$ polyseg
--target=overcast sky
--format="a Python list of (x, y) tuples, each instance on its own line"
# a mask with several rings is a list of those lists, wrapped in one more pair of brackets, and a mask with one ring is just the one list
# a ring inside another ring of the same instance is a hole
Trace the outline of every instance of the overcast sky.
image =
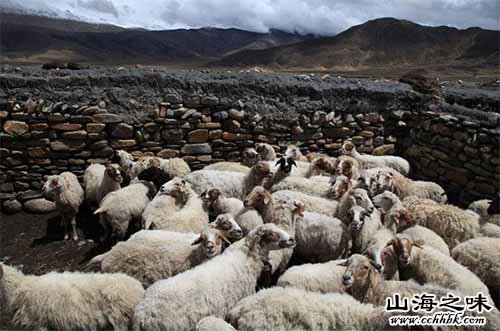
[(150, 29), (163, 29), (212, 26), (217, 27), (233, 27), (255, 31), (264, 32), (272, 28), (293, 32), (333, 35), (353, 25), (359, 24), (371, 19), (382, 17), (393, 17), (410, 20), (424, 25), (447, 25), (463, 28), (475, 26), (491, 29), (499, 29), (500, 0), (138, 0), (0, 0), (0, 4), (9, 2), (29, 9), (48, 10), (63, 16), (75, 16), (88, 21), (110, 23), (130, 27), (142, 27)]

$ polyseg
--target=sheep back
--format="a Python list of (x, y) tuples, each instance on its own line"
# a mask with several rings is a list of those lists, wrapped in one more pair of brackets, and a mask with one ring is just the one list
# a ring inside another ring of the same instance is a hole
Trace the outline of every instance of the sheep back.
[(347, 252), (350, 239), (349, 229), (339, 219), (316, 213), (305, 212), (303, 219), (298, 221), (296, 225), (295, 237), (296, 241), (296, 246), (294, 250), (294, 254), (303, 261), (310, 262), (324, 262), (337, 259), (343, 256)]

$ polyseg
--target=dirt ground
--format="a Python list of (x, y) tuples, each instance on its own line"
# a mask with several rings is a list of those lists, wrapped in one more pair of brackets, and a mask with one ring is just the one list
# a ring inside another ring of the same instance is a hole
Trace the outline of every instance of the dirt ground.
[[(98, 230), (97, 219), (88, 213), (81, 213), (77, 218), (80, 241), (63, 240), (63, 232), (59, 225), (60, 217), (55, 213), (44, 215), (35, 215), (22, 212), (14, 215), (0, 214), (0, 261), (17, 267), (25, 273), (38, 275), (53, 271), (73, 271), (82, 270), (91, 258), (110, 249), (97, 243)], [(0, 312), (0, 330), (13, 330), (2, 317)]]

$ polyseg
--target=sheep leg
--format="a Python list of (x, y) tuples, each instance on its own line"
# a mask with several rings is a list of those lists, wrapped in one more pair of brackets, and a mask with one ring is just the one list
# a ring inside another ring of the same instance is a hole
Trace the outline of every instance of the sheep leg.
[(100, 242), (105, 242), (109, 237), (109, 228), (107, 223), (103, 215), (102, 216), (101, 214), (99, 219), (102, 229), (102, 234), (100, 237)]
[(74, 241), (78, 241), (78, 236), (76, 228), (76, 215), (72, 215), (74, 216), (71, 219), (72, 233), (72, 237)]
[(68, 218), (66, 214), (63, 214), (62, 217), (62, 222), (64, 229), (64, 240), (68, 240), (69, 239), (68, 224), (69, 226)]

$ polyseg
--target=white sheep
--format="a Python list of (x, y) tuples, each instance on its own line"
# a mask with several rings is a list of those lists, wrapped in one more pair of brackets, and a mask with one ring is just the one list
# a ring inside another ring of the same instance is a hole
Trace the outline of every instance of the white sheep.
[[(59, 175), (53, 175), (48, 177), (42, 188), (43, 195), (47, 198), (55, 201), (57, 210), (61, 213), (61, 221), (64, 227), (64, 239), (66, 240), (70, 238), (70, 232), (73, 240), (78, 240), (78, 235), (76, 229), (76, 216), (80, 207), (84, 200), (84, 192), (76, 176), (70, 172), (64, 172)], [(70, 231), (68, 226), (71, 224), (72, 229)]]
[(309, 178), (313, 176), (323, 175), (330, 176), (335, 174), (337, 161), (335, 158), (326, 156), (320, 156), (310, 161), (309, 167), (307, 171), (303, 177)]
[(253, 166), (247, 174), (226, 171), (206, 170), (201, 170), (195, 171), (185, 176), (185, 180), (192, 185), (191, 186), (196, 193), (200, 194), (205, 191), (212, 188), (217, 188), (226, 196), (240, 199), (244, 199), (247, 194), (256, 186), (261, 185), (272, 175), (270, 164), (260, 161), (254, 166)]
[(156, 189), (151, 182), (139, 181), (121, 189), (110, 193), (101, 201), (101, 206), (93, 213), (100, 216), (100, 223), (103, 228), (103, 235), (101, 239), (102, 241), (112, 238), (119, 240), (123, 239), (126, 235), (132, 221), (140, 220), (143, 212), (150, 200), (153, 199), (156, 193)]
[(354, 254), (344, 263), (346, 268), (343, 278), (343, 282), (347, 289), (348, 293), (361, 302), (366, 303), (370, 303), (379, 306), (385, 305), (387, 298), (392, 296), (394, 293), (398, 293), (402, 298), (407, 298), (411, 299), (413, 295), (423, 293), (434, 294), (437, 298), (447, 296), (447, 294), (453, 292), (448, 288), (433, 284), (429, 284), (421, 285), (413, 281), (397, 281), (385, 280), (377, 270), (373, 262), (368, 257), (358, 254)]
[(413, 279), (420, 283), (433, 283), (448, 288), (457, 290), (467, 295), (475, 295), (480, 292), (487, 296), (490, 295), (487, 287), (477, 276), (468, 269), (454, 261), (451, 257), (443, 254), (428, 246), (421, 246), (417, 243), (405, 238), (397, 238), (390, 242), (398, 259), (400, 279)]
[(241, 163), (237, 162), (233, 162), (225, 161), (215, 163), (204, 167), (204, 170), (210, 170), (229, 171), (246, 173), (251, 169), (249, 168), (253, 166), (262, 159), (255, 149), (251, 148), (247, 148), (242, 152)]
[(281, 191), (277, 191), (271, 194), (274, 198), (283, 200), (290, 199), (294, 199), (299, 200), (305, 204), (305, 210), (333, 217), (335, 215), (338, 204), (337, 201), (313, 196), (305, 194), (305, 193), (288, 190), (283, 190)]
[(118, 165), (107, 164), (106, 166), (99, 164), (91, 164), (85, 171), (84, 176), (85, 198), (88, 204), (92, 206), (98, 206), (103, 198), (109, 193), (121, 189), (122, 178), (119, 167)]
[(354, 205), (349, 210), (344, 221), (347, 226), (349, 226), (352, 240), (351, 252), (356, 253), (364, 253), (368, 246), (369, 242), (372, 238), (382, 226), (379, 215), (375, 214), (373, 218), (371, 213), (361, 206)]
[(217, 188), (212, 188), (201, 193), (200, 198), (202, 199), (204, 208), (210, 215), (215, 217), (221, 214), (229, 213), (235, 217), (244, 207), (243, 203), (240, 199), (227, 197)]
[(478, 237), (465, 242), (458, 245), (451, 251), (451, 255), (455, 261), (466, 267), (479, 277), (484, 284), (488, 286), (493, 295), (500, 299), (500, 290), (499, 286), (500, 282), (500, 238), (494, 238)]
[(269, 289), (262, 290), (257, 293), (242, 300), (231, 310), (228, 316), (229, 321), (238, 331), (259, 331), (263, 330), (284, 331), (324, 331), (361, 330), (365, 331), (386, 330), (390, 329), (388, 321), (389, 314), (384, 312), (383, 307), (376, 307), (370, 304), (363, 304), (347, 294), (335, 293), (322, 294), (291, 288), (274, 287)]
[[(280, 200), (274, 199), (270, 193), (261, 186), (256, 186), (244, 200), (244, 206), (256, 209), (262, 217), (264, 223), (273, 223), (277, 225), (283, 230), (292, 235), (296, 234), (296, 228), (297, 220), (303, 217), (304, 206), (302, 202), (295, 200)], [(294, 249), (286, 249), (270, 252), (271, 273), (276, 273), (280, 274), (285, 270), (292, 255)]]
[(197, 324), (196, 327), (196, 331), (236, 331), (233, 327), (222, 319), (212, 316), (202, 318)]
[(134, 309), (143, 297), (145, 291), (139, 281), (123, 274), (103, 274), (72, 272), (57, 273), (53, 272), (41, 276), (25, 275), (13, 267), (0, 263), (0, 288), (3, 295), (6, 310), (14, 325), (25, 330), (121, 330), (125, 331), (129, 329)]
[(286, 158), (291, 158), (296, 161), (302, 161), (307, 162), (308, 160), (302, 153), (299, 148), (298, 145), (288, 145), (284, 155), (285, 155)]
[(379, 272), (384, 274), (384, 279), (393, 279), (398, 277), (398, 266), (397, 262), (386, 258), (383, 253), (388, 243), (389, 243), (396, 237), (394, 233), (390, 230), (386, 228), (382, 227), (370, 238), (367, 244), (366, 249), (363, 253), (369, 258), (373, 261), (373, 265)]
[[(347, 189), (336, 190), (336, 192), (344, 192), (339, 202), (336, 212), (335, 216), (342, 221), (347, 224), (348, 222), (347, 215), (350, 209), (354, 206), (361, 206), (370, 214), (375, 212), (377, 217), (380, 218), (380, 214), (375, 208), (366, 190), (361, 188), (350, 188), (347, 185)], [(345, 182), (346, 180), (344, 176), (338, 176), (336, 186), (338, 182)]]
[(273, 173), (269, 181), (267, 182), (268, 186), (267, 188), (270, 189), (272, 185), (276, 185), (285, 179), (289, 177), (306, 177), (310, 170), (310, 165), (308, 162), (304, 162), (296, 161), (291, 158), (284, 158), (282, 157), (275, 162), (277, 163), (269, 163)]
[(433, 200), (425, 199), (421, 200), (412, 196), (403, 200), (403, 205), (409, 211), (411, 216), (417, 223), (430, 229), (443, 238), (451, 249), (459, 243), (463, 242), (478, 236), (480, 228), (479, 218), (477, 214), (471, 213), (454, 206), (446, 204), (441, 205), (434, 202), (428, 203)]
[(141, 219), (141, 229), (150, 229), (155, 222), (161, 222), (162, 219), (171, 215), (177, 210), (176, 202), (176, 198), (168, 194), (164, 194), (159, 191), (152, 200), (146, 206), (142, 214)]
[(99, 271), (109, 273), (122, 272), (138, 280), (146, 287), (161, 279), (165, 279), (192, 268), (221, 253), (223, 244), (222, 240), (227, 240), (218, 230), (212, 227), (208, 227), (198, 235), (191, 233), (181, 233), (168, 231), (152, 230), (152, 232), (162, 232), (149, 235), (150, 230), (140, 231), (135, 237), (116, 245), (109, 251), (93, 258), (89, 263), (89, 267), (97, 267)]
[(151, 222), (155, 229), (183, 232), (192, 232), (197, 233), (201, 231), (205, 228), (209, 221), (207, 212), (204, 211), (202, 199), (192, 190), (189, 184), (182, 178), (176, 177), (164, 184), (159, 190), (158, 195), (169, 195), (175, 198), (176, 204), (174, 208), (171, 207), (171, 202), (166, 202), (168, 208), (161, 208), (162, 214), (158, 217), (154, 218), (153, 220), (149, 219), (148, 222)]
[[(425, 227), (416, 224), (415, 220), (411, 216), (406, 208), (402, 207), (401, 209), (391, 210), (388, 215), (390, 220), (389, 222), (395, 226), (393, 232), (398, 232), (398, 237), (410, 239), (414, 242), (421, 242), (437, 250), (446, 255), (450, 255), (449, 247), (443, 239), (433, 231)], [(385, 225), (387, 228), (387, 223)], [(388, 192), (384, 193), (393, 193)]]
[(345, 260), (334, 260), (323, 263), (305, 264), (294, 266), (286, 270), (284, 274), (280, 276), (277, 282), (277, 286), (284, 287), (289, 287), (301, 289), (308, 291), (326, 293), (334, 292), (341, 293), (345, 293), (345, 288), (342, 282), (342, 277), (345, 271), (345, 267), (340, 265)]
[(313, 196), (326, 198), (330, 197), (331, 186), (329, 182), (315, 181), (304, 177), (290, 176), (284, 178), (280, 181), (272, 185), (271, 191), (275, 192), (284, 190), (301, 192)]
[(250, 232), (247, 237), (230, 246), (224, 253), (196, 267), (168, 279), (158, 281), (146, 290), (145, 299), (135, 307), (133, 327), (133, 331), (148, 330), (174, 330), (178, 331), (194, 329), (197, 323), (201, 318), (212, 315), (223, 318), (236, 303), (245, 297), (254, 293), (256, 288), (257, 280), (269, 258), (269, 251), (291, 247), (294, 243), (293, 237), (279, 228), (273, 223), (262, 225)]
[(170, 178), (177, 177), (182, 177), (191, 172), (190, 168), (186, 161), (180, 158), (162, 159), (164, 158), (149, 156), (141, 157), (135, 163), (133, 156), (129, 153), (123, 150), (119, 150), (116, 152), (122, 170), (132, 179), (138, 176), (143, 171), (150, 167), (152, 159), (159, 162), (159, 166)]
[(209, 170), (224, 171), (237, 172), (245, 174), (249, 172), (250, 168), (237, 162), (233, 162), (224, 161), (220, 162), (214, 163), (203, 168), (203, 170)]
[(395, 156), (379, 156), (364, 154), (360, 154), (356, 149), (355, 145), (351, 141), (346, 141), (343, 146), (343, 150), (344, 154), (352, 157), (356, 159), (359, 163), (361, 167), (365, 169), (377, 167), (389, 167), (394, 169), (403, 175), (407, 177), (410, 171), (410, 166), (408, 162), (403, 158)]
[(402, 200), (409, 196), (415, 196), (426, 199), (430, 199), (442, 204), (446, 203), (447, 199), (446, 193), (440, 185), (436, 183), (428, 181), (414, 181), (398, 173), (394, 174), (388, 173), (378, 173), (377, 184), (384, 190), (388, 190), (394, 193)]
[(349, 228), (343, 222), (336, 218), (316, 213), (305, 212), (303, 218), (297, 221), (295, 234), (296, 246), (294, 250), (294, 255), (304, 262), (324, 262), (344, 257), (349, 252), (349, 243), (351, 239)]
[(270, 144), (264, 143), (258, 143), (255, 145), (255, 149), (260, 156), (261, 161), (273, 161), (277, 158), (276, 153), (274, 149)]

